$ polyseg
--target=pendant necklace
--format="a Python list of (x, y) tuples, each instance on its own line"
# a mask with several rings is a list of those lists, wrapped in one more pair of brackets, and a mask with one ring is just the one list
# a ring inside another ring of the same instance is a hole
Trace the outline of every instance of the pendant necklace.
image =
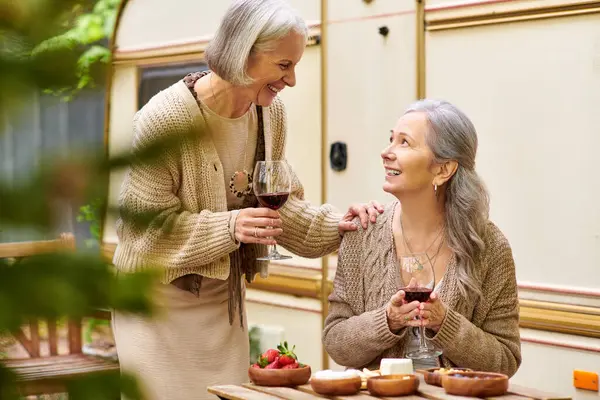
[[(241, 172), (240, 170), (236, 170), (231, 177), (229, 183), (229, 191), (238, 198), (249, 195), (252, 191), (252, 177), (245, 168), (247, 159), (247, 149), (249, 133), (246, 129), (246, 140), (244, 150), (244, 159)], [(212, 84), (212, 73), (209, 79), (209, 83), (213, 97), (216, 100)], [(230, 146), (226, 146), (230, 162), (232, 159), (230, 152)]]
[[(401, 215), (400, 217), (400, 225), (402, 238), (405, 246), (409, 251), (411, 253), (413, 253), (412, 249), (411, 249), (407, 239), (404, 232)], [(439, 244), (437, 250), (434, 255), (430, 260), (433, 268), (436, 260), (439, 254), (443, 244), (444, 240), (442, 239)], [(427, 253), (433, 245), (437, 240), (443, 231), (444, 226), (442, 226), (434, 239), (424, 253), (429, 257)], [(422, 270), (423, 266), (417, 261), (417, 270)]]

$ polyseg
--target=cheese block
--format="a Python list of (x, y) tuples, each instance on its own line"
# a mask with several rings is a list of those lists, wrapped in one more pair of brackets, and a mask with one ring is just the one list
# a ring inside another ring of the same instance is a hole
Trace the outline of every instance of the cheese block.
[(381, 375), (411, 374), (414, 374), (413, 368), (413, 364), (411, 359), (400, 359), (388, 358), (386, 359), (382, 359), (380, 363), (380, 371)]

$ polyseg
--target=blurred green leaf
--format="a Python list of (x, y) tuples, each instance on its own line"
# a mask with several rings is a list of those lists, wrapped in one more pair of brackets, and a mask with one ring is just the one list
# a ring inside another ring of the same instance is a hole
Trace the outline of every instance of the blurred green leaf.
[[(68, 396), (69, 400), (112, 400), (120, 398), (122, 393), (127, 399), (134, 400), (142, 400), (141, 392), (134, 377), (125, 373), (121, 374), (119, 370), (109, 372), (97, 372), (84, 376), (70, 379), (67, 383)], [(5, 400), (18, 400), (22, 398), (18, 395), (16, 377), (14, 373), (0, 362), (0, 399)]]
[(134, 378), (126, 374), (120, 375), (118, 371), (108, 373), (95, 373), (72, 381), (68, 383), (69, 400), (111, 400), (119, 398), (119, 394), (123, 393), (127, 399), (135, 400), (142, 399), (141, 393), (136, 383)]
[(150, 315), (152, 311), (151, 286), (156, 283), (158, 275), (152, 269), (134, 274), (122, 274), (116, 275), (112, 266), (108, 265), (100, 255), (81, 253), (60, 253), (27, 257), (9, 266), (0, 264), (0, 330), (13, 330), (30, 318), (58, 318), (62, 317), (81, 318), (89, 315), (97, 309), (117, 309), (122, 311)]
[[(110, 60), (110, 51), (105, 47), (114, 27), (116, 12), (121, 0), (0, 0), (0, 126), (4, 126), (4, 117), (20, 111), (32, 92), (44, 91), (70, 99), (83, 89), (103, 83)], [(119, 274), (98, 254), (76, 252), (34, 256), (14, 262), (0, 258), (0, 331), (14, 329), (30, 318), (82, 318), (99, 309), (114, 309), (146, 316), (152, 316), (151, 288), (159, 277), (158, 270), (149, 265), (146, 271), (133, 274)], [(55, 204), (66, 203), (73, 205), (88, 204), (78, 219), (90, 222), (91, 238), (100, 241), (100, 222), (97, 211), (105, 209), (109, 172), (140, 162), (154, 162), (167, 152), (176, 150), (178, 138), (172, 137), (169, 141), (143, 147), (136, 154), (105, 160), (104, 154), (88, 154), (80, 150), (76, 159), (58, 159), (47, 153), (39, 163), (39, 169), (29, 178), (10, 185), (0, 182), (0, 226), (12, 226), (50, 233), (55, 229), (59, 216), (55, 214)], [(69, 382), (70, 399), (116, 399), (120, 391), (131, 399), (141, 398), (133, 377), (113, 373), (91, 375)], [(0, 399), (16, 399), (15, 375), (0, 363)], [(129, 218), (146, 223), (157, 223), (157, 214), (139, 215), (127, 210), (109, 210), (114, 212), (120, 211)]]
[(18, 400), (20, 397), (17, 392), (15, 383), (16, 381), (16, 377), (14, 373), (9, 369), (4, 366), (0, 359), (0, 399), (5, 400)]
[[(88, 203), (96, 199), (106, 199), (108, 186), (108, 170), (103, 166), (107, 164), (94, 154), (90, 154), (85, 157), (80, 156), (76, 158), (51, 160), (47, 158), (39, 163), (38, 169), (29, 180), (21, 181), (16, 185), (0, 182), (0, 225), (28, 225), (43, 232), (52, 232), (57, 217), (55, 208), (57, 204), (77, 204)], [(82, 150), (78, 154), (86, 154)]]

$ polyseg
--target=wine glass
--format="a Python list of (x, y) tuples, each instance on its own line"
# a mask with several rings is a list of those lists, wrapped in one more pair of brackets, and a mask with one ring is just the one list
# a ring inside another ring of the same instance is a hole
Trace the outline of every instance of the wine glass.
[[(255, 167), (253, 177), (253, 190), (261, 206), (269, 208), (273, 210), (277, 210), (284, 206), (289, 196), (291, 188), (291, 174), (288, 166), (285, 161), (258, 161)], [(280, 254), (277, 249), (275, 244), (269, 254), (265, 257), (256, 258), (259, 260), (281, 260), (293, 258), (289, 256)]]
[[(401, 278), (405, 285), (402, 289), (405, 293), (405, 299), (407, 303), (414, 301), (427, 302), (434, 289), (435, 283), (435, 275), (432, 263), (429, 257), (425, 252), (400, 256)], [(421, 323), (419, 327), (419, 345), (418, 349), (408, 352), (406, 356), (412, 359), (424, 359), (437, 357), (443, 353), (439, 349), (432, 348), (425, 340), (424, 327)]]

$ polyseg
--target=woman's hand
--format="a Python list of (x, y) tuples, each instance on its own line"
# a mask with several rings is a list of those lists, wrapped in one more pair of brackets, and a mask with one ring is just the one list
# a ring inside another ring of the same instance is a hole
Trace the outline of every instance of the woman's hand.
[(378, 215), (383, 213), (384, 209), (382, 205), (375, 201), (372, 201), (367, 204), (355, 204), (351, 205), (346, 213), (341, 220), (338, 228), (341, 236), (343, 236), (346, 231), (353, 231), (358, 229), (356, 225), (352, 222), (355, 217), (359, 215), (363, 229), (367, 229), (368, 225), (368, 222), (375, 223)]
[(405, 297), (405, 292), (401, 290), (392, 296), (387, 306), (386, 313), (388, 325), (391, 331), (394, 332), (406, 326), (411, 326), (411, 323), (421, 310), (419, 308), (420, 303), (417, 300), (407, 304), (404, 299)]
[(236, 218), (235, 227), (235, 237), (237, 241), (244, 243), (254, 243), (266, 245), (276, 245), (275, 237), (281, 235), (284, 231), (281, 229), (282, 223), (278, 212), (267, 208), (247, 208), (240, 210)]
[(414, 326), (418, 326), (422, 323), (424, 327), (431, 329), (436, 332), (439, 330), (445, 318), (447, 310), (446, 306), (439, 298), (437, 293), (432, 293), (428, 302), (424, 303), (420, 303), (419, 310), (419, 314), (422, 320), (420, 321), (414, 321)]

